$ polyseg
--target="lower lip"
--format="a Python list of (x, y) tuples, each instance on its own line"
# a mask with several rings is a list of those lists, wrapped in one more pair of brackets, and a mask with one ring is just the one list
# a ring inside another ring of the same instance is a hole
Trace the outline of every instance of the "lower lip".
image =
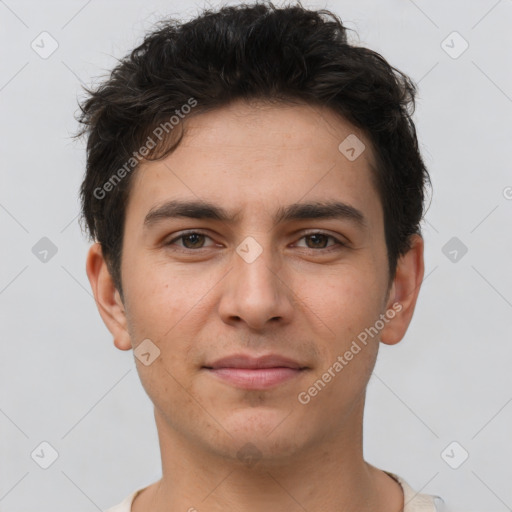
[(208, 369), (208, 371), (222, 380), (240, 388), (247, 389), (256, 389), (260, 390), (270, 388), (294, 378), (301, 374), (302, 370), (285, 367), (278, 367), (274, 368), (255, 369), (241, 368), (228, 368)]

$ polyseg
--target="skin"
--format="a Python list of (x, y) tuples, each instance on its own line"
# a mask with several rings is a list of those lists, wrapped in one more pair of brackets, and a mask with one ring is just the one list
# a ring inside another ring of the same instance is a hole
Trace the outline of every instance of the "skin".
[[(132, 511), (228, 511), (261, 512), (276, 510), (320, 512), (369, 511), (399, 512), (403, 507), (403, 492), (395, 479), (363, 460), (362, 429), (365, 392), (381, 343), (396, 344), (403, 338), (412, 317), (424, 272), (422, 237), (414, 235), (411, 249), (399, 259), (396, 275), (389, 279), (381, 202), (370, 178), (374, 157), (370, 143), (359, 130), (329, 110), (309, 105), (266, 105), (241, 102), (187, 119), (185, 136), (176, 150), (161, 161), (144, 162), (135, 173), (126, 212), (121, 268), (123, 299), (116, 289), (98, 243), (89, 248), (87, 272), (101, 316), (120, 350), (133, 349), (148, 338), (160, 349), (160, 354), (148, 367), (135, 358), (140, 379), (154, 406), (162, 459), (162, 479), (141, 492), (134, 500)], [(216, 378), (202, 366), (216, 358), (242, 352), (257, 355), (277, 352), (309, 367), (295, 378), (267, 390), (241, 390)], [(294, 203), (328, 200), (343, 201), (364, 213), (366, 229), (347, 219), (306, 219), (274, 223), (277, 208)], [(143, 225), (147, 213), (161, 204), (174, 199), (209, 201), (241, 215), (235, 222), (187, 218), (164, 218), (149, 226)], [(358, 334), (373, 324), (397, 302), (402, 308), (306, 406), (296, 399), (347, 351)], [(356, 134), (367, 148), (355, 161), (349, 161), (337, 148), (348, 134)], [(235, 251), (246, 237), (252, 237), (261, 245), (262, 253), (250, 264)], [(258, 459), (251, 464), (236, 455), (249, 442)], [(199, 230), (204, 236), (175, 239), (189, 229)], [(326, 235), (315, 239), (307, 230), (320, 231)]]

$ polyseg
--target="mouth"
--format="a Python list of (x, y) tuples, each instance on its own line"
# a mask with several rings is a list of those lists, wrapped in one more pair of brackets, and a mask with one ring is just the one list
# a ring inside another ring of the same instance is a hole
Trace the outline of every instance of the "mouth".
[(203, 369), (207, 371), (213, 376), (230, 385), (243, 389), (263, 390), (271, 388), (289, 381), (303, 374), (309, 368), (293, 360), (278, 355), (272, 354), (260, 357), (253, 357), (241, 354), (238, 354), (220, 359), (210, 364), (203, 366)]

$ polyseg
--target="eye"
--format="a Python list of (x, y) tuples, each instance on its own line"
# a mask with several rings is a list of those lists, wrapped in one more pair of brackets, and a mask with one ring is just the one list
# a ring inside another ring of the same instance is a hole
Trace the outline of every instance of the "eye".
[(182, 233), (181, 235), (173, 239), (166, 243), (166, 245), (174, 245), (178, 241), (182, 241), (182, 244), (177, 246), (187, 249), (200, 249), (204, 247), (205, 239), (212, 239), (204, 234), (200, 232), (193, 231), (193, 232)]
[[(344, 246), (346, 245), (333, 236), (323, 232), (312, 232), (303, 236), (300, 240), (306, 240), (306, 248), (311, 249), (325, 249), (334, 245)], [(333, 240), (335, 243), (330, 246), (326, 245), (329, 239)], [(312, 243), (308, 245), (308, 239)]]
[[(189, 232), (183, 232), (178, 236), (169, 241), (165, 245), (170, 246), (174, 245), (185, 250), (196, 250), (210, 247), (204, 244), (206, 240), (213, 240), (205, 234), (198, 231), (191, 231)], [(297, 244), (298, 247), (315, 250), (322, 249), (328, 249), (333, 246), (346, 247), (346, 245), (335, 237), (325, 232), (311, 232), (303, 236), (298, 240), (305, 240), (306, 244), (301, 246)], [(329, 244), (330, 240), (334, 243)], [(215, 244), (210, 244), (211, 246)]]

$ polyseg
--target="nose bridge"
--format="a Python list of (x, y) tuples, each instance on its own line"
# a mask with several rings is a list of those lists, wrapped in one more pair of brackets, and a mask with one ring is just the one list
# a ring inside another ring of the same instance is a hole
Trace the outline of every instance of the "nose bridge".
[[(235, 271), (237, 279), (241, 286), (241, 297), (255, 300), (264, 298), (268, 300), (276, 296), (277, 288), (275, 281), (277, 277), (273, 268), (276, 262), (276, 258), (272, 248), (269, 234), (264, 235), (259, 235), (259, 241), (253, 236), (248, 236), (240, 243), (236, 249), (237, 256), (234, 261)], [(245, 286), (246, 290), (242, 290)]]
[(244, 321), (253, 328), (261, 328), (270, 320), (275, 318), (288, 319), (292, 309), (289, 295), (277, 273), (279, 265), (278, 258), (271, 245), (271, 237), (268, 233), (259, 237), (253, 236), (247, 236), (236, 248), (236, 254), (233, 254), (233, 267), (222, 298), (220, 311), (225, 321), (232, 320), (236, 318)]

